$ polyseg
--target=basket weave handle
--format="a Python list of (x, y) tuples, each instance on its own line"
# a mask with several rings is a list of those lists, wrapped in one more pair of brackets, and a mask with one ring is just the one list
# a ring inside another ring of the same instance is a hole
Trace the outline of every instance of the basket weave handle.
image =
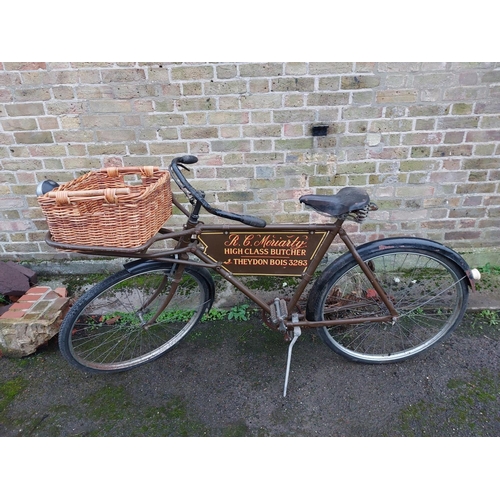
[(141, 167), (133, 166), (130, 167), (107, 167), (106, 169), (102, 169), (102, 171), (105, 171), (109, 177), (118, 177), (124, 174), (139, 174), (144, 177), (152, 177), (154, 173), (160, 169), (156, 166), (139, 166)]
[(130, 188), (106, 188), (108, 189), (76, 191), (60, 191), (54, 190), (47, 193), (45, 195), (51, 198), (55, 198), (57, 205), (68, 205), (73, 201), (96, 199), (103, 199), (108, 203), (118, 203), (118, 195), (130, 195)]

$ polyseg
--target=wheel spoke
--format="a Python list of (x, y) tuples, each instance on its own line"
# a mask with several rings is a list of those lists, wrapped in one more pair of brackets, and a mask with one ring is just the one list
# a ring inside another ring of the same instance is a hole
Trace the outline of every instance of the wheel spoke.
[[(327, 345), (340, 354), (352, 360), (374, 363), (385, 362), (405, 359), (421, 352), (447, 337), (459, 322), (465, 312), (468, 290), (464, 276), (452, 262), (438, 254), (414, 249), (397, 250), (397, 249), (375, 251), (366, 261), (399, 315), (394, 323), (378, 322), (324, 327), (318, 331)], [(389, 312), (372, 287), (371, 283), (353, 259), (344, 269), (334, 270), (314, 308), (314, 319), (340, 320), (386, 316)]]
[(117, 371), (132, 368), (155, 358), (175, 346), (193, 327), (202, 316), (211, 303), (208, 281), (210, 277), (208, 273), (187, 268), (172, 299), (153, 324), (147, 326), (147, 321), (156, 314), (168, 294), (170, 287), (166, 278), (170, 268), (156, 263), (137, 273), (123, 271), (112, 276), (89, 291), (77, 301), (66, 317), (61, 327), (60, 340), (61, 350), (66, 359), (80, 368), (92, 371)]

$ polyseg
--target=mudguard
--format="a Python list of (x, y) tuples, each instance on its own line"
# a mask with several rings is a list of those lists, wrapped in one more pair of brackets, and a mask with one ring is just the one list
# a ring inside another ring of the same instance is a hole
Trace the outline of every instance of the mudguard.
[(155, 261), (144, 259), (140, 259), (138, 260), (134, 260), (123, 264), (123, 266), (127, 271), (131, 272), (135, 272), (139, 271), (146, 270), (154, 264), (154, 267), (170, 267), (173, 265), (169, 263), (167, 264), (163, 264)]
[[(386, 249), (403, 249), (408, 248), (433, 252), (440, 254), (458, 265), (467, 279), (468, 284), (474, 292), (475, 288), (475, 282), (480, 276), (479, 272), (475, 269), (470, 269), (466, 261), (456, 252), (450, 248), (431, 240), (415, 237), (395, 237), (393, 238), (386, 238), (366, 243), (356, 247), (357, 251), (364, 260), (374, 252)], [(339, 268), (346, 264), (348, 260), (353, 259), (352, 255), (348, 252), (337, 259), (327, 267)]]

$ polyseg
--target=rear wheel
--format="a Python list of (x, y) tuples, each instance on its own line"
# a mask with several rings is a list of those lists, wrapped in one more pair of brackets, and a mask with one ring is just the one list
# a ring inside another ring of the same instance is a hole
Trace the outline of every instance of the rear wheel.
[[(399, 317), (393, 322), (371, 322), (319, 328), (318, 333), (326, 345), (349, 360), (367, 363), (384, 363), (402, 361), (423, 352), (448, 337), (462, 319), (467, 306), (468, 288), (464, 273), (455, 263), (435, 252), (417, 249), (399, 249), (395, 248), (376, 251), (361, 257), (369, 266), (397, 310)], [(373, 318), (389, 315), (388, 310), (355, 260), (351, 258), (342, 268), (336, 270), (333, 266), (325, 271), (327, 275), (321, 277), (320, 285), (312, 290), (308, 303), (307, 315), (310, 320), (356, 319), (363, 317)]]
[(155, 359), (171, 349), (189, 333), (214, 301), (210, 274), (204, 269), (186, 267), (175, 294), (168, 305), (151, 325), (146, 324), (157, 312), (172, 285), (171, 265), (152, 263), (130, 271), (124, 269), (96, 285), (79, 298), (65, 317), (59, 332), (59, 346), (64, 357), (72, 364), (86, 371), (97, 372), (116, 372), (130, 369)]

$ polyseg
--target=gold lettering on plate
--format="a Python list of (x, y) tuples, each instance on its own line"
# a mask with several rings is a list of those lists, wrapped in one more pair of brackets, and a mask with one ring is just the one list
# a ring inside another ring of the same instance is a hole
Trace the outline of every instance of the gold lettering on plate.
[(306, 269), (327, 233), (323, 231), (312, 232), (300, 231), (292, 231), (284, 233), (265, 233), (236, 231), (232, 232), (212, 232), (208, 231), (203, 233), (198, 237), (204, 246), (204, 253), (215, 262), (220, 262), (223, 268), (234, 274), (243, 275), (287, 275), (300, 276)]

